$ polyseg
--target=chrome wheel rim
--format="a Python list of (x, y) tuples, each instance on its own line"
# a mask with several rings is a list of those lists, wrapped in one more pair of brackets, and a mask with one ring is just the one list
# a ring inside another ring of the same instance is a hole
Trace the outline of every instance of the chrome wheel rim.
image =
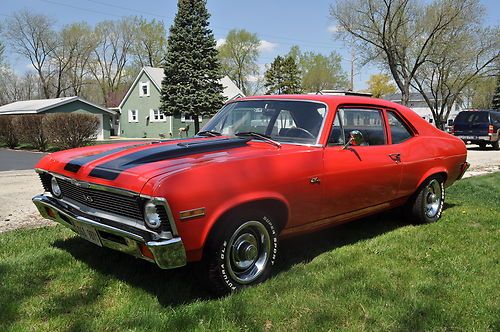
[(432, 218), (436, 216), (439, 212), (442, 202), (442, 188), (440, 182), (434, 179), (428, 184), (425, 190), (424, 194), (425, 204), (425, 213), (427, 217)]
[(227, 269), (230, 276), (239, 283), (244, 284), (251, 283), (261, 276), (264, 271), (270, 255), (271, 247), (271, 242), (269, 233), (266, 227), (261, 223), (257, 221), (247, 221), (234, 232), (229, 241), (227, 246), (228, 250), (226, 257)]

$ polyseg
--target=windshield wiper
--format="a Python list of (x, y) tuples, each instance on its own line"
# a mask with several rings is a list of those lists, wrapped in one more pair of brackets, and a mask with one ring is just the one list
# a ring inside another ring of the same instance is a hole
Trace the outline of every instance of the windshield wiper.
[(197, 136), (205, 136), (214, 137), (221, 136), (222, 134), (216, 131), (211, 130), (207, 130), (205, 131), (201, 131), (197, 133)]
[(271, 138), (270, 136), (263, 134), (262, 134), (255, 132), (250, 131), (248, 132), (239, 132), (234, 134), (235, 136), (239, 136), (250, 137), (259, 138), (266, 142), (267, 142), (279, 148), (281, 148), (281, 144), (278, 142), (272, 139)]

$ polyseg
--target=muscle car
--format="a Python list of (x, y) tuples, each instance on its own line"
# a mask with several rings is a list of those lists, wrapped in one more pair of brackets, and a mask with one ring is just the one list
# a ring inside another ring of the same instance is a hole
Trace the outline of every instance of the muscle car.
[(200, 262), (213, 291), (223, 294), (263, 281), (269, 276), (279, 251), (278, 241), (284, 237), (295, 236), (402, 206), (412, 222), (427, 223), (438, 221), (442, 213), (446, 188), (461, 178), (468, 167), (466, 149), (462, 140), (435, 128), (408, 108), (388, 101), (359, 96), (283, 95), (245, 98), (228, 102), (193, 138), (159, 141), (141, 141), (85, 147), (53, 153), (43, 158), (36, 167), (45, 191), (32, 199), (42, 216), (59, 222), (94, 244), (123, 252), (154, 263), (164, 269), (176, 268), (191, 262)]

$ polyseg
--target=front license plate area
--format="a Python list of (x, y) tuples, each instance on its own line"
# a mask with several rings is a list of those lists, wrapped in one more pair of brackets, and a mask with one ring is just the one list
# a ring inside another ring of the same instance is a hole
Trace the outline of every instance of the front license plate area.
[(73, 225), (74, 227), (74, 231), (81, 237), (99, 246), (102, 246), (102, 244), (99, 236), (96, 230), (93, 228), (89, 226), (79, 223), (75, 222)]

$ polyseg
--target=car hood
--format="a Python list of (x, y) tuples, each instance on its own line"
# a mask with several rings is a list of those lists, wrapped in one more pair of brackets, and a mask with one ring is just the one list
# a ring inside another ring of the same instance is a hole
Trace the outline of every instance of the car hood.
[(276, 153), (277, 148), (269, 144), (251, 141), (247, 138), (219, 137), (212, 138), (199, 138), (156, 142), (148, 141), (101, 145), (67, 150), (53, 153), (45, 157), (37, 164), (36, 168), (48, 171), (79, 180), (120, 188), (140, 193), (144, 185), (149, 179), (162, 174), (184, 171), (197, 165), (213, 161), (221, 162), (229, 159), (262, 156), (272, 153)]

